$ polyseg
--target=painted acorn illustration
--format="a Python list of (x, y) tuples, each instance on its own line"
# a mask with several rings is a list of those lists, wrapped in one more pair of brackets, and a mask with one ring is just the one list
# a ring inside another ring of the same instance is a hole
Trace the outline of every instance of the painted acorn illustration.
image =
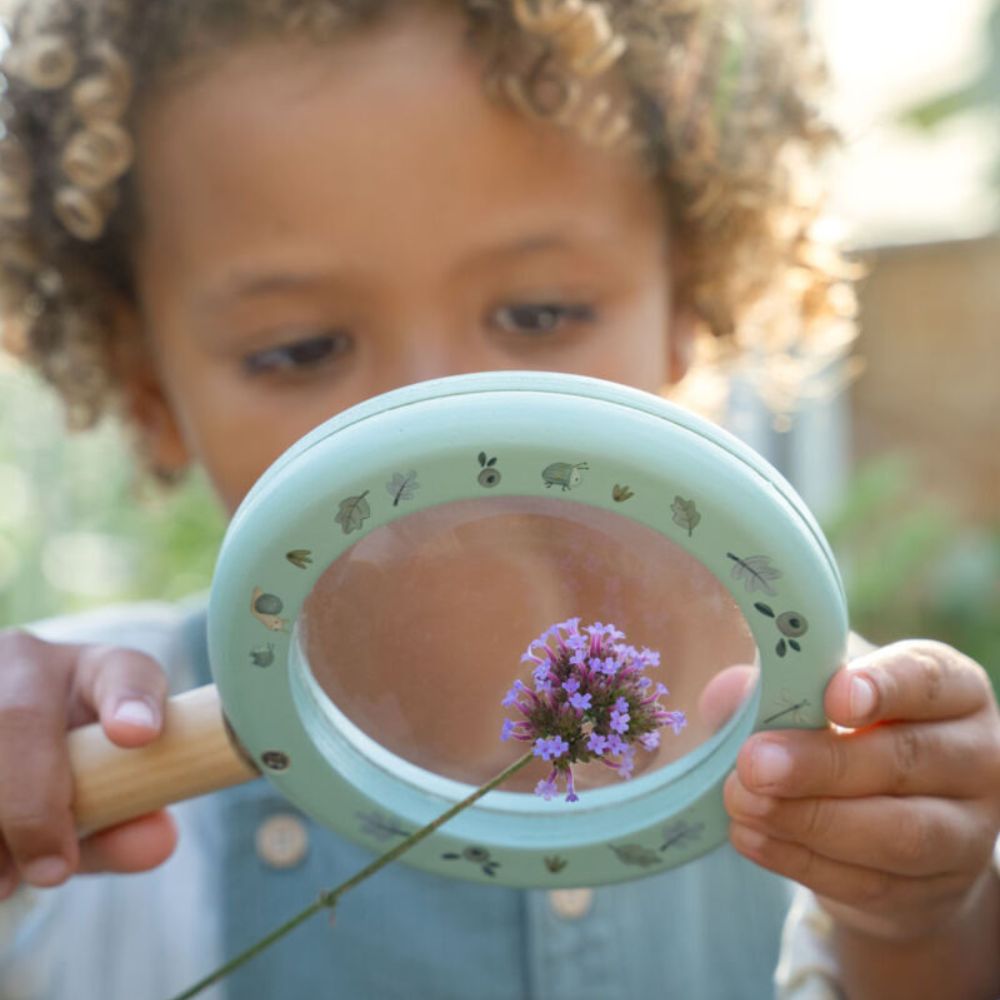
[(782, 636), (776, 646), (776, 651), (779, 657), (785, 657), (788, 647), (797, 652), (801, 652), (801, 646), (798, 639), (806, 633), (809, 627), (808, 622), (804, 615), (796, 611), (788, 611), (776, 614), (770, 606), (761, 602), (756, 602), (754, 606), (760, 613), (775, 620), (775, 624)]
[(585, 462), (573, 464), (562, 462), (555, 462), (547, 466), (542, 472), (542, 477), (546, 487), (559, 486), (563, 492), (573, 489), (580, 485), (583, 479), (582, 472), (589, 470), (589, 465)]
[(284, 607), (281, 599), (275, 595), (263, 592), (260, 587), (254, 587), (251, 602), (251, 611), (255, 618), (272, 631), (286, 631), (288, 621), (279, 615)]
[(492, 488), (498, 485), (501, 480), (501, 473), (495, 467), (497, 460), (496, 456), (488, 458), (485, 452), (480, 452), (478, 456), (478, 460), (481, 470), (477, 477), (477, 482), (485, 488)]

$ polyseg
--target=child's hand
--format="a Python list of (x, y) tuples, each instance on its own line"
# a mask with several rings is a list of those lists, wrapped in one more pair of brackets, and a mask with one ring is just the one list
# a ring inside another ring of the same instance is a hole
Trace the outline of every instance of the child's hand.
[(42, 887), (59, 884), (76, 871), (138, 871), (156, 866), (170, 855), (177, 837), (172, 822), (164, 812), (148, 816), (78, 842), (71, 810), (73, 789), (66, 747), (66, 730), (99, 719), (109, 739), (123, 747), (139, 747), (153, 740), (159, 734), (166, 691), (165, 677), (156, 662), (139, 652), (108, 647), (49, 644), (20, 631), (0, 632), (0, 900), (10, 895), (21, 880)]
[(811, 888), (841, 925), (867, 935), (897, 941), (911, 940), (944, 926), (989, 878), (990, 859), (1000, 824), (1000, 718), (987, 674), (977, 664), (949, 647), (929, 641), (909, 641), (871, 652), (837, 673), (826, 690), (825, 710), (832, 723), (855, 730), (785, 731), (754, 735), (743, 747), (725, 787), (725, 802), (733, 821), (731, 838), (735, 848), (756, 862)]

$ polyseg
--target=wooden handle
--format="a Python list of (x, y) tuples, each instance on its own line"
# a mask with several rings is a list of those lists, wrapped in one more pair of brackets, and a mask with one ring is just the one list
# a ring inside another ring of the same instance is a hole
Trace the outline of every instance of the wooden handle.
[(85, 835), (177, 802), (255, 778), (259, 773), (235, 742), (226, 726), (215, 685), (207, 685), (168, 700), (162, 734), (155, 742), (139, 749), (123, 749), (110, 742), (97, 723), (68, 733), (69, 752), (75, 785), (74, 810), (78, 833)]

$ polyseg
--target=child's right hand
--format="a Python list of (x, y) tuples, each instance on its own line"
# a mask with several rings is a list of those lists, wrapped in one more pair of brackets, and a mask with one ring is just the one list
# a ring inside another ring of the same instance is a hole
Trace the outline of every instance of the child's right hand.
[(167, 687), (163, 671), (153, 659), (136, 651), (106, 646), (86, 646), (48, 643), (21, 631), (0, 631), (0, 900), (7, 898), (22, 881), (41, 887), (58, 885), (77, 872), (113, 871), (131, 872), (149, 869), (165, 861), (176, 845), (176, 827), (165, 811), (153, 814), (78, 841), (72, 812), (73, 784), (65, 737), (69, 729), (98, 720), (110, 741), (127, 748), (141, 747), (159, 736)]

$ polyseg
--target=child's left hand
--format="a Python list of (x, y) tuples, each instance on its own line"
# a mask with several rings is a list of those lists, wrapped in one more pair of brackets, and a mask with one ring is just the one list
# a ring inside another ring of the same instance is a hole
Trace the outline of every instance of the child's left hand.
[(832, 724), (852, 730), (787, 730), (756, 734), (747, 741), (725, 786), (725, 804), (732, 818), (731, 839), (736, 849), (759, 864), (811, 888), (838, 923), (853, 930), (888, 941), (902, 942), (935, 933), (970, 900), (990, 875), (990, 861), (1000, 826), (1000, 716), (987, 673), (969, 658), (940, 643), (908, 640), (868, 653), (837, 673), (826, 688), (825, 711)]

